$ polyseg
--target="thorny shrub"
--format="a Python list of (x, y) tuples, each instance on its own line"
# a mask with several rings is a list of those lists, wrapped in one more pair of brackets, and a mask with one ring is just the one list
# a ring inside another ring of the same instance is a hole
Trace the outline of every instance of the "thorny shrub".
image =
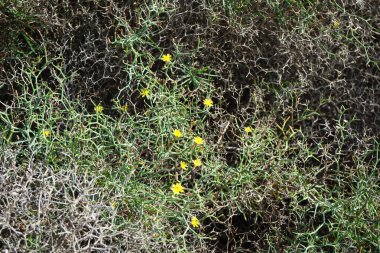
[[(270, 142), (271, 149), (285, 139), (287, 152), (276, 151), (268, 154), (295, 161), (296, 168), (315, 171), (312, 185), (321, 192), (313, 197), (297, 196), (285, 196), (281, 190), (293, 186), (285, 180), (276, 182), (258, 177), (252, 185), (263, 185), (255, 193), (242, 191), (239, 201), (243, 203), (239, 208), (223, 198), (211, 208), (215, 212), (203, 222), (208, 238), (206, 252), (248, 252), (264, 250), (303, 249), (312, 241), (323, 246), (317, 249), (326, 252), (352, 247), (359, 252), (379, 250), (378, 232), (361, 238), (347, 236), (343, 230), (365, 233), (376, 230), (376, 220), (364, 215), (365, 225), (360, 227), (343, 226), (345, 219), (353, 221), (350, 212), (355, 208), (348, 202), (359, 199), (360, 183), (366, 173), (371, 176), (367, 183), (378, 178), (378, 145), (380, 129), (380, 29), (380, 5), (375, 1), (355, 1), (351, 0), (329, 1), (207, 1), (73, 1), (61, 0), (53, 4), (49, 1), (7, 1), (0, 6), (1, 44), (0, 109), (12, 106), (22, 90), (19, 83), (23, 81), (19, 60), (32, 61), (39, 57), (40, 73), (38, 81), (47, 83), (53, 89), (62, 85), (55, 76), (58, 64), (65, 77), (65, 90), (70, 99), (80, 101), (88, 108), (101, 102), (110, 107), (113, 100), (121, 97), (135, 105), (131, 113), (143, 113), (146, 105), (137, 95), (140, 83), (146, 82), (144, 75), (156, 75), (158, 79), (165, 79), (162, 62), (157, 60), (163, 52), (178, 52), (178, 59), (198, 76), (206, 68), (215, 90), (213, 100), (216, 105), (212, 116), (207, 116), (208, 133), (215, 141), (215, 150), (230, 168), (242, 168), (251, 158), (245, 156), (243, 127), (249, 125), (265, 128), (272, 128), (273, 132), (260, 137), (276, 136), (279, 141)], [(15, 163), (16, 151), (4, 149), (1, 164), (1, 239), (0, 248), (32, 249), (34, 236), (43, 237), (48, 250), (75, 252), (90, 249), (101, 251), (140, 251), (139, 242), (144, 235), (131, 225), (127, 230), (116, 229), (111, 221), (112, 215), (103, 202), (108, 195), (97, 192), (91, 178), (77, 175), (76, 167), (58, 172), (42, 164), (32, 162), (21, 165)], [(183, 77), (188, 73), (179, 67), (170, 73), (172, 80)], [(261, 202), (253, 202), (253, 194), (264, 196)], [(379, 196), (373, 185), (369, 184), (375, 199)], [(137, 70), (136, 63), (145, 64), (147, 68)], [(197, 89), (196, 82), (189, 81), (190, 89)], [(335, 202), (335, 207), (328, 206), (328, 202)], [(334, 212), (336, 207), (344, 212)], [(119, 115), (110, 113), (111, 118)]]

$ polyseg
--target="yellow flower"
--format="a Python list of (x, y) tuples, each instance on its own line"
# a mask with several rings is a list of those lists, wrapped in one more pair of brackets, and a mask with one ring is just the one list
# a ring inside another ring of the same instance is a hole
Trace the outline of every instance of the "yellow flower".
[(181, 131), (177, 129), (176, 129), (174, 130), (173, 131), (173, 135), (178, 138), (184, 137), (183, 136), (183, 135)]
[(204, 99), (203, 104), (207, 107), (212, 107), (213, 105), (213, 100), (209, 98), (205, 98), (207, 99)]
[(162, 60), (165, 62), (170, 62), (172, 58), (173, 57), (169, 54), (166, 54), (162, 56), (161, 59)]
[(204, 140), (200, 137), (198, 136), (194, 138), (194, 143), (198, 145), (202, 145), (204, 142)]
[(121, 111), (126, 112), (128, 111), (128, 105), (126, 104), (120, 107), (120, 109)]
[(101, 105), (98, 105), (94, 107), (95, 112), (98, 113), (102, 113), (102, 112), (104, 109), (105, 108)]
[(184, 170), (186, 170), (188, 166), (188, 164), (186, 162), (182, 161), (180, 163), (180, 167)]
[(248, 133), (246, 134), (251, 133), (253, 132), (251, 131), (253, 131), (251, 127), (245, 127), (244, 129), (245, 133)]
[(48, 137), (50, 137), (51, 133), (51, 131), (49, 130), (44, 130), (43, 132), (43, 136), (47, 138)]
[(340, 23), (339, 20), (335, 20), (337, 19), (333, 20), (332, 24), (332, 28), (334, 29), (338, 29), (340, 27)]
[(198, 228), (200, 226), (200, 222), (198, 218), (195, 216), (194, 215), (191, 219), (191, 224), (194, 228)]
[(195, 167), (198, 167), (202, 165), (202, 161), (200, 159), (197, 159), (193, 160), (193, 163)]
[(171, 189), (175, 195), (176, 194), (184, 193), (184, 187), (180, 184), (182, 183), (177, 183), (172, 185)]
[(143, 97), (148, 97), (150, 93), (151, 92), (147, 89), (145, 88), (140, 91), (140, 95)]
[(110, 204), (112, 209), (114, 210), (117, 206), (117, 202), (115, 201), (111, 201)]

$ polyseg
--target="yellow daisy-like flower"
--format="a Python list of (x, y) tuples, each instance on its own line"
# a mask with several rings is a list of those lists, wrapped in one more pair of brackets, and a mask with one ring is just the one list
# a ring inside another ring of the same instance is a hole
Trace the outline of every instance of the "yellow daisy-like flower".
[(128, 105), (126, 104), (122, 106), (121, 105), (120, 110), (123, 112), (127, 112), (128, 110)]
[(198, 145), (202, 145), (204, 142), (204, 140), (200, 137), (198, 136), (194, 138), (194, 143)]
[(51, 131), (49, 130), (44, 130), (43, 132), (43, 136), (47, 138), (48, 137), (50, 137), (51, 133)]
[(182, 183), (175, 183), (177, 184), (173, 184), (171, 187), (171, 189), (175, 195), (176, 194), (184, 193), (184, 187), (180, 184)]
[(207, 99), (204, 99), (203, 104), (207, 107), (212, 107), (213, 105), (213, 100), (209, 98), (205, 98)]
[(194, 167), (198, 167), (202, 166), (202, 161), (200, 159), (196, 159), (194, 160), (193, 161)]
[(200, 222), (198, 218), (195, 216), (194, 215), (191, 219), (191, 224), (194, 228), (198, 228), (200, 226)]
[(168, 54), (166, 54), (162, 56), (161, 59), (162, 61), (166, 62), (166, 63), (171, 61), (172, 59), (172, 55)]
[(188, 166), (188, 164), (186, 162), (182, 161), (180, 163), (180, 167), (184, 170), (186, 170)]
[(340, 27), (340, 23), (339, 20), (335, 20), (337, 19), (333, 20), (332, 24), (332, 28), (334, 29), (338, 29)]
[(111, 201), (110, 204), (112, 209), (114, 210), (117, 206), (117, 202), (115, 201)]
[(250, 127), (245, 127), (244, 129), (245, 133), (248, 133), (246, 134), (252, 133), (253, 129)]
[(141, 97), (148, 97), (150, 93), (151, 92), (147, 89), (145, 88), (141, 90), (140, 93)]
[(184, 137), (183, 136), (182, 132), (178, 129), (174, 129), (176, 130), (173, 130), (173, 135), (178, 138)]
[(104, 109), (105, 108), (101, 105), (98, 105), (94, 107), (94, 111), (97, 113), (102, 113)]

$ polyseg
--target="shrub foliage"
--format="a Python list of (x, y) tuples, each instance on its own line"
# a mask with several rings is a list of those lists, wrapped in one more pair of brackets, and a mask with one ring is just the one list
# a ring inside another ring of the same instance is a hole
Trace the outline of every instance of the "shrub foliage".
[(302, 1), (243, 0), (149, 1), (122, 0), (48, 1), (3, 0), (0, 4), (0, 231), (0, 249), (7, 252), (378, 252), (380, 248), (379, 197), (380, 85), (380, 10), (376, 0)]

